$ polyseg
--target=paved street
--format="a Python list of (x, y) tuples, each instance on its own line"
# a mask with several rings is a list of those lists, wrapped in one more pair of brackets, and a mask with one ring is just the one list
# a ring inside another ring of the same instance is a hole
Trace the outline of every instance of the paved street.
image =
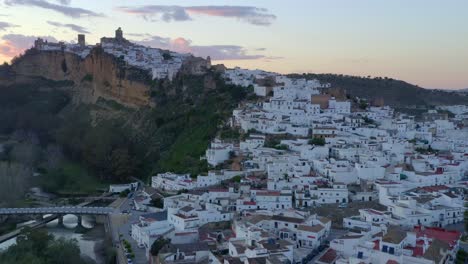
[(121, 205), (120, 209), (123, 211), (127, 210), (132, 214), (125, 214), (125, 219), (123, 223), (118, 227), (119, 236), (121, 236), (121, 240), (125, 239), (131, 244), (133, 252), (134, 252), (135, 256), (133, 263), (138, 264), (143, 264), (148, 263), (146, 256), (146, 249), (142, 249), (138, 248), (138, 244), (132, 238), (130, 233), (131, 231), (131, 224), (132, 224), (138, 221), (140, 215), (145, 214), (147, 212), (142, 212), (131, 209), (131, 203), (132, 203), (131, 199), (126, 199), (126, 201)]

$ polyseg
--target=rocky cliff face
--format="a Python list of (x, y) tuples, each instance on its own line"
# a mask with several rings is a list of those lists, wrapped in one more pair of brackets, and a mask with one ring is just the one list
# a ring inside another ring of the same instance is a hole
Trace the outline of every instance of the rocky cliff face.
[(84, 59), (74, 54), (58, 51), (42, 51), (30, 50), (23, 56), (12, 64), (12, 69), (18, 76), (29, 77), (40, 77), (57, 81), (68, 80), (74, 83), (72, 90), (74, 100), (80, 102), (95, 103), (99, 97), (107, 99), (115, 100), (125, 105), (134, 107), (151, 105), (150, 90), (148, 83), (149, 77), (147, 73), (133, 67), (128, 67), (125, 63), (111, 55), (103, 52), (102, 49), (96, 48)]

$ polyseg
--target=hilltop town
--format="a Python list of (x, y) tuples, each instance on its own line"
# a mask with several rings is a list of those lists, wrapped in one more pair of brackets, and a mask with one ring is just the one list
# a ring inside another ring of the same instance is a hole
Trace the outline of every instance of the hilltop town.
[(174, 75), (179, 71), (183, 62), (192, 54), (184, 54), (153, 48), (141, 46), (133, 43), (124, 38), (122, 29), (118, 28), (115, 32), (115, 37), (102, 37), (99, 44), (93, 45), (87, 45), (84, 33), (78, 35), (76, 44), (70, 44), (62, 42), (56, 43), (46, 41), (41, 38), (37, 39), (34, 44), (34, 48), (41, 51), (63, 51), (75, 54), (82, 58), (86, 58), (94, 47), (101, 47), (105, 52), (123, 60), (130, 65), (149, 71), (153, 79), (165, 79), (163, 78), (173, 79)]
[[(229, 92), (236, 88), (249, 98), (237, 101), (221, 124), (213, 121), (217, 137), (202, 140), (210, 142), (205, 154), (195, 160), (207, 166), (205, 172), (194, 174), (187, 163), (185, 172), (165, 171), (152, 174), (148, 181), (127, 177), (128, 183), (111, 184), (102, 196), (113, 196), (121, 202), (112, 212), (106, 225), (111, 231), (112, 240), (120, 263), (172, 263), (249, 264), (333, 263), (340, 264), (363, 263), (452, 263), (465, 240), (466, 202), (468, 169), (468, 105), (438, 106), (416, 116), (399, 112), (382, 101), (347, 94), (332, 83), (258, 70), (212, 66), (209, 57), (194, 64), (188, 74), (202, 76), (208, 73), (216, 76), (197, 80), (204, 85), (196, 94), (217, 94), (215, 78), (219, 78)], [(104, 87), (95, 99), (114, 99), (114, 104), (107, 102), (106, 107), (91, 105), (93, 117), (116, 108), (121, 112), (131, 111), (120, 106), (122, 93), (132, 105), (143, 108), (150, 105), (150, 89), (147, 84), (139, 84), (127, 76), (119, 76), (119, 63), (142, 70), (150, 76), (153, 84), (162, 81), (170, 83), (179, 77), (188, 61), (193, 61), (195, 56), (133, 44), (124, 38), (120, 27), (112, 38), (103, 37), (97, 45), (86, 45), (85, 35), (79, 34), (77, 44), (51, 43), (39, 38), (35, 42), (33, 50), (41, 53), (62, 52), (55, 65), (64, 71), (53, 75), (55, 81), (68, 80), (76, 67), (68, 66), (70, 54), (93, 65), (80, 73), (74, 80), (79, 80), (79, 89), (93, 82)], [(98, 49), (118, 62), (105, 66), (90, 58)], [(197, 104), (185, 97), (183, 103), (192, 107), (182, 122), (188, 123)], [(174, 121), (164, 116), (143, 123), (157, 126)], [(182, 109), (182, 104), (174, 106), (163, 105), (156, 111)], [(112, 72), (102, 78), (102, 68), (112, 68)], [(132, 112), (126, 123), (138, 118), (138, 113)], [(12, 68), (30, 69), (28, 62)], [(189, 82), (182, 82), (180, 89), (185, 93)], [(112, 155), (107, 155), (104, 163), (111, 163)], [(167, 133), (176, 133), (177, 128), (169, 127)], [(129, 156), (128, 147), (119, 158)], [(174, 91), (174, 97), (184, 97)]]
[[(155, 258), (162, 263), (306, 263), (415, 263), (442, 263), (455, 258), (462, 237), (467, 185), (468, 154), (467, 106), (447, 106), (428, 111), (417, 121), (414, 116), (398, 113), (388, 106), (368, 104), (363, 97), (357, 105), (350, 98), (335, 98), (329, 84), (314, 80), (292, 79), (282, 75), (263, 71), (236, 68), (226, 70), (224, 74), (226, 81), (253, 90), (258, 97), (257, 102), (241, 104), (233, 112), (223, 132), (213, 140), (204, 157), (212, 169), (205, 175), (176, 174), (169, 172), (152, 176), (151, 185), (135, 193), (133, 204), (135, 210), (151, 212), (140, 216), (131, 226), (131, 237), (138, 246), (144, 248), (149, 258)], [(157, 256), (151, 256), (151, 247), (165, 240), (167, 245), (159, 250)], [(160, 204), (154, 208), (155, 199)]]

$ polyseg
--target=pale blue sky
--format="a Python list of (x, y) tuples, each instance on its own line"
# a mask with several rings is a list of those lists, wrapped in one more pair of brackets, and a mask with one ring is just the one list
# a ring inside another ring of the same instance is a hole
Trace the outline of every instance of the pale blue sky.
[[(236, 50), (229, 50), (229, 56), (217, 57), (226, 59), (218, 62), (231, 66), (258, 68), (286, 73), (293, 72), (339, 73), (366, 76), (386, 76), (400, 79), (429, 88), (468, 88), (468, 1), (460, 0), (305, 0), (209, 1), (200, 0), (184, 1), (149, 1), (73, 0), (69, 1), (51, 0), (0, 0), (0, 60), (7, 60), (16, 52), (20, 52), (24, 45), (17, 35), (32, 36), (53, 36), (58, 40), (74, 41), (77, 32), (66, 26), (60, 27), (54, 26), (47, 21), (83, 26), (89, 33), (86, 40), (90, 43), (98, 42), (101, 36), (112, 36), (116, 27), (121, 26), (129, 39), (138, 40), (150, 40), (154, 36), (162, 37), (172, 43), (178, 38), (184, 38), (183, 49), (204, 55), (208, 50), (219, 51), (219, 45), (237, 46)], [(160, 16), (147, 13), (146, 19), (141, 15), (135, 14), (133, 9), (141, 6), (158, 6), (158, 10), (166, 6), (178, 6), (187, 12), (191, 20), (165, 22)], [(275, 16), (269, 19), (266, 26), (248, 22), (242, 16), (242, 12), (230, 17), (210, 12), (219, 12), (220, 6), (254, 7), (267, 9), (255, 12)], [(102, 17), (94, 16), (72, 17), (56, 10), (65, 8), (81, 8), (106, 16)], [(197, 12), (198, 6), (209, 7), (209, 11)], [(148, 34), (144, 36), (129, 36), (128, 33)], [(124, 13), (120, 7), (126, 7), (133, 10)], [(2, 22), (11, 25), (2, 27)], [(22, 38), (23, 43), (31, 38)]]

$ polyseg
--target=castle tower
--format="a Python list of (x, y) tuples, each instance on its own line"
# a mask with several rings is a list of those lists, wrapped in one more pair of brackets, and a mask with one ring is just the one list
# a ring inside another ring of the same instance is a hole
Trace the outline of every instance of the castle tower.
[(78, 44), (82, 47), (84, 47), (86, 45), (85, 42), (85, 35), (83, 34), (78, 34)]
[(44, 40), (42, 38), (38, 38), (36, 41), (35, 39), (34, 46), (36, 49), (42, 49), (44, 45)]
[(123, 32), (120, 26), (115, 32), (115, 39), (119, 41), (123, 40)]

